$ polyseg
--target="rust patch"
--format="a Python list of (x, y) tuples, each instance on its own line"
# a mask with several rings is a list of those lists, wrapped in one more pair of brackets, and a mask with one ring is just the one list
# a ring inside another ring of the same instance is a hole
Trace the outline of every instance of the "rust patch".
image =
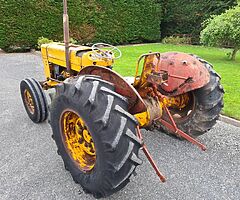
[(147, 108), (146, 107), (144, 102), (139, 94), (134, 87), (125, 81), (122, 76), (108, 68), (97, 66), (90, 66), (82, 69), (79, 73), (79, 75), (84, 75), (86, 74), (91, 75), (95, 75), (99, 76), (104, 80), (108, 81), (114, 84), (115, 88), (115, 91), (128, 99), (128, 110), (131, 114), (142, 113), (140, 112), (145, 112)]
[(165, 92), (169, 94), (167, 95), (173, 96), (185, 93), (189, 91), (197, 89), (202, 87), (208, 83), (210, 79), (210, 75), (208, 71), (202, 63), (191, 55), (184, 53), (168, 52), (170, 53), (165, 53), (161, 54), (161, 61), (158, 67), (157, 71), (159, 72), (163, 71), (167, 72), (168, 76), (168, 80), (166, 83), (161, 85), (161, 89)]

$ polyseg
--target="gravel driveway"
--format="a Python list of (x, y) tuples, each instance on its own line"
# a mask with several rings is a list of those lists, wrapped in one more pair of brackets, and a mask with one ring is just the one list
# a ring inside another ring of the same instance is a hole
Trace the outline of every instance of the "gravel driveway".
[[(19, 88), (19, 84), (21, 80), (27, 77), (32, 77), (40, 80), (44, 80), (42, 62), (40, 56), (29, 53), (24, 54), (0, 54), (0, 68), (1, 72), (0, 91), (0, 166), (0, 200), (11, 199), (17, 200), (24, 199), (42, 199), (46, 200), (77, 199), (85, 200), (94, 198), (91, 196), (83, 193), (81, 187), (73, 182), (69, 173), (64, 169), (62, 161), (56, 152), (56, 147), (51, 137), (51, 131), (50, 126), (46, 123), (38, 125), (31, 122), (28, 118), (23, 107), (20, 97)], [(230, 199), (235, 200), (240, 199), (240, 128), (229, 125), (219, 121), (216, 126), (206, 134), (198, 138), (209, 148), (206, 152), (202, 152), (195, 146), (185, 141), (180, 141), (159, 132), (152, 132), (142, 131), (147, 145), (161, 171), (167, 176), (167, 183), (161, 183), (141, 151), (140, 157), (144, 160), (142, 165), (137, 168), (137, 176), (131, 178), (131, 183), (121, 191), (108, 198), (109, 200), (118, 199), (161, 199), (165, 200), (172, 199), (207, 199), (211, 200), (218, 199)]]

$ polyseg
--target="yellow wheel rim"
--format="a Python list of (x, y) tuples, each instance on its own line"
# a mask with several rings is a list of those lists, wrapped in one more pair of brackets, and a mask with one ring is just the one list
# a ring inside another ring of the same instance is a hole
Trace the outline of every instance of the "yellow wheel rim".
[(175, 121), (181, 123), (179, 122), (184, 121), (192, 115), (193, 111), (195, 108), (195, 100), (194, 96), (192, 92), (188, 92), (188, 93), (183, 94), (173, 97), (169, 97), (167, 100), (167, 104), (166, 104)]
[(94, 143), (91, 134), (88, 129), (86, 125), (82, 119), (79, 115), (72, 111), (66, 111), (62, 114), (61, 119), (61, 124), (63, 136), (63, 141), (64, 139), (65, 146), (69, 154), (75, 162), (80, 169), (84, 172), (89, 172), (94, 168), (96, 160), (96, 153)]
[(30, 113), (33, 114), (34, 114), (35, 109), (34, 104), (32, 97), (30, 93), (26, 88), (24, 91), (24, 100)]

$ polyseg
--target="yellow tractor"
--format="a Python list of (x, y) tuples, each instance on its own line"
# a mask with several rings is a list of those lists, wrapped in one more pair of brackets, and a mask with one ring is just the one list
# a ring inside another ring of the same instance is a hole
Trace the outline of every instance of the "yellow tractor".
[[(23, 79), (20, 85), (22, 99), (27, 113), (31, 120), (36, 123), (44, 122), (48, 117), (53, 133), (53, 137), (58, 149), (58, 154), (62, 157), (65, 167), (71, 174), (75, 182), (80, 184), (86, 192), (90, 193), (97, 198), (109, 196), (126, 186), (135, 170), (142, 162), (138, 154), (140, 149), (142, 149), (159, 177), (164, 182), (165, 178), (161, 173), (152, 158), (143, 141), (140, 129), (157, 129), (189, 141), (199, 146), (203, 151), (207, 148), (195, 138), (211, 129), (215, 123), (223, 106), (223, 88), (220, 84), (220, 76), (213, 70), (212, 65), (197, 56), (174, 52), (170, 53), (163, 53), (155, 52), (142, 55), (137, 62), (135, 78), (126, 78), (113, 71), (113, 65), (115, 60), (121, 57), (121, 51), (116, 47), (108, 44), (98, 43), (90, 47), (69, 44), (67, 5), (66, 0), (64, 0), (64, 44), (54, 43), (42, 45), (41, 50), (46, 80), (39, 82), (32, 78)], [(46, 99), (45, 91), (51, 88), (55, 88), (56, 92), (52, 97), (52, 101), (49, 107)]]

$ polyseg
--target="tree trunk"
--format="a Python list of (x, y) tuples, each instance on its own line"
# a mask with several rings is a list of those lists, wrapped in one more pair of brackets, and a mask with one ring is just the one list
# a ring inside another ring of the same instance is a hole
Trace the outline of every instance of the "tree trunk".
[(231, 60), (236, 60), (236, 56), (239, 49), (235, 47), (233, 51), (231, 56)]

